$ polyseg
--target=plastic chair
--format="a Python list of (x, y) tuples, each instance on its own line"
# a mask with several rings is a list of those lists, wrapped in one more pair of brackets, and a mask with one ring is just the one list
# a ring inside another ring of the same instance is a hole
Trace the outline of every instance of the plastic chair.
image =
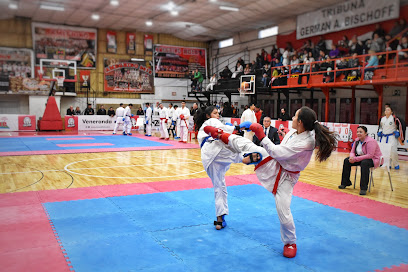
[[(390, 172), (390, 167), (389, 169), (390, 163), (390, 159), (387, 160), (383, 155), (380, 159), (380, 162), (382, 162), (382, 165), (380, 165), (380, 168), (386, 170), (388, 174), (391, 189), (393, 192), (393, 187)], [(371, 190), (371, 183), (374, 188), (374, 186), (373, 173), (375, 168), (371, 166), (370, 170), (369, 185), (368, 192), (372, 191)], [(356, 166), (355, 176), (354, 183), (354, 188), (355, 190), (356, 183), (356, 179), (357, 173), (359, 166)]]
[[(369, 190), (368, 188), (369, 193), (371, 189), (371, 184), (372, 184), (374, 188), (374, 184), (373, 175), (374, 167), (372, 167), (368, 170), (370, 170), (369, 185)], [(356, 168), (355, 175), (354, 184), (354, 188), (355, 190), (356, 183), (356, 179), (357, 173), (359, 166), (360, 165), (355, 166)]]

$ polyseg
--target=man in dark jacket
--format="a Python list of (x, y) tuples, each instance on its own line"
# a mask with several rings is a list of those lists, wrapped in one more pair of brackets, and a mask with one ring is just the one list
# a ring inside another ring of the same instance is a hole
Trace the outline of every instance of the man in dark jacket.
[(103, 105), (102, 105), (98, 111), (97, 110), (97, 115), (106, 115), (106, 110)]
[[(277, 128), (271, 126), (271, 118), (269, 117), (265, 117), (263, 120), (263, 125), (265, 134), (275, 145), (279, 145), (280, 143), (280, 141)], [(253, 138), (253, 143), (254, 143), (259, 146), (260, 144), (260, 143), (259, 139), (255, 136)]]

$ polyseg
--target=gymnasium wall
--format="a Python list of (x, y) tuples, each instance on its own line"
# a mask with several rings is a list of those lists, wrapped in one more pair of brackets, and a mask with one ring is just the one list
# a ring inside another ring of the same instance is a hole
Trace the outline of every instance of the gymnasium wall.
[[(90, 101), (94, 106), (104, 104), (111, 104), (128, 103), (141, 104), (145, 102), (150, 102), (154, 103), (163, 99), (168, 99), (175, 93), (177, 94), (171, 98), (176, 101), (182, 100), (187, 97), (187, 92), (188, 80), (184, 79), (180, 79), (176, 82), (172, 79), (155, 79), (155, 94), (113, 93), (104, 93), (104, 58), (111, 58), (122, 59), (139, 58), (151, 61), (153, 57), (144, 54), (144, 34), (153, 34), (153, 44), (160, 44), (180, 46), (206, 48), (208, 53), (208, 43), (183, 40), (168, 34), (152, 33), (148, 33), (133, 31), (136, 35), (136, 52), (133, 56), (126, 53), (126, 31), (116, 31), (117, 37), (117, 54), (107, 53), (107, 40), (106, 33), (109, 29), (98, 29), (97, 52), (97, 60), (96, 69), (91, 70), (90, 83), (93, 90), (89, 93)], [(31, 20), (26, 18), (13, 18), (15, 19), (0, 20), (0, 47), (25, 48), (33, 49)], [(9, 113), (33, 114), (43, 107), (47, 99), (47, 96), (35, 96), (37, 97), (29, 100), (28, 95), (6, 95), (0, 94), (0, 105), (5, 110), (7, 105), (13, 105), (8, 112)], [(60, 115), (64, 116), (67, 108), (71, 105), (78, 106), (83, 110), (86, 106), (86, 91), (77, 91), (77, 97), (62, 96), (58, 104), (62, 110)]]

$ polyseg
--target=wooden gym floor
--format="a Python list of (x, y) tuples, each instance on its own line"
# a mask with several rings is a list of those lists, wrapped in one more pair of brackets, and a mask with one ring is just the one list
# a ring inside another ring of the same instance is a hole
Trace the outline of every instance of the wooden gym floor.
[[(182, 149), (94, 153), (17, 156), (0, 157), (0, 193), (22, 192), (33, 191), (84, 187), (119, 184), (155, 182), (159, 181), (203, 178), (207, 177), (201, 163), (200, 154), (200, 148), (194, 149)], [(374, 173), (374, 186), (365, 198), (401, 207), (408, 208), (408, 162), (400, 159), (400, 170), (391, 169), (391, 175), (394, 191), (391, 190), (387, 172), (377, 168)], [(305, 183), (339, 191), (337, 187), (340, 183), (343, 161), (349, 154), (338, 152), (334, 152), (327, 162), (317, 163), (313, 158), (306, 169), (302, 172), (299, 180)], [(234, 164), (226, 175), (235, 175), (254, 174), (253, 167), (240, 164)], [(352, 186), (340, 191), (354, 195), (359, 195), (359, 184), (360, 174), (358, 172), (356, 190)], [(351, 173), (351, 180), (354, 181), (354, 168)], [(190, 143), (197, 143), (194, 138)]]

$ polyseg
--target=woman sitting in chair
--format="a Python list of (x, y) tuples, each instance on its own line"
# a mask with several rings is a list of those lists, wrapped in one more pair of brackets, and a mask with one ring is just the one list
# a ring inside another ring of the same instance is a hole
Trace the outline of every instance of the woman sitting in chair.
[(352, 185), (350, 178), (351, 166), (360, 166), (361, 168), (360, 191), (360, 195), (365, 195), (368, 187), (369, 179), (370, 167), (375, 167), (376, 168), (380, 166), (380, 162), (382, 154), (379, 146), (376, 140), (372, 138), (367, 135), (367, 128), (364, 126), (359, 126), (357, 129), (357, 138), (354, 143), (349, 157), (344, 160), (342, 176), (341, 185), (338, 186), (339, 189), (344, 189), (348, 186)]

